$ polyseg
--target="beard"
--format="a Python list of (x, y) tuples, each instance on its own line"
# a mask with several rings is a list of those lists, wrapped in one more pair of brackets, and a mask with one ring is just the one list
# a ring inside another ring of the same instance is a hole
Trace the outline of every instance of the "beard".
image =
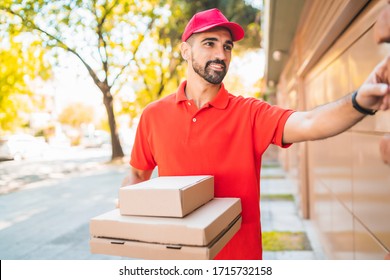
[[(192, 59), (192, 66), (194, 71), (205, 80), (208, 82), (216, 85), (221, 83), (225, 76), (227, 72), (226, 66), (224, 61), (216, 59), (218, 60), (209, 61), (207, 62), (204, 68), (199, 64)], [(221, 71), (217, 71), (209, 68), (210, 63), (219, 64), (223, 66), (223, 68)]]

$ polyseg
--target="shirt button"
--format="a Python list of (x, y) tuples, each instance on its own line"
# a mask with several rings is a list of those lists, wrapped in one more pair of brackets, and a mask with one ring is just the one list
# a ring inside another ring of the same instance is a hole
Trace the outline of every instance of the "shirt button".
[(190, 106), (191, 106), (191, 102), (186, 103)]
[(197, 120), (198, 119), (194, 118), (191, 120), (195, 123)]

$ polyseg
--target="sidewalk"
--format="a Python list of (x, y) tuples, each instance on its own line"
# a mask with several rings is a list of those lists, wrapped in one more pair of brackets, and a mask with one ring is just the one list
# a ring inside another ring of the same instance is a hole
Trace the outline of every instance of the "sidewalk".
[[(326, 259), (320, 244), (318, 236), (311, 221), (302, 219), (298, 211), (298, 206), (294, 198), (297, 193), (297, 189), (292, 180), (289, 180), (284, 171), (276, 161), (264, 161), (261, 175), (261, 216), (263, 236), (263, 244), (265, 241), (265, 237), (284, 233), (291, 237), (297, 234), (305, 239), (303, 249), (297, 249), (291, 250), (280, 248), (264, 249), (263, 256), (264, 260), (317, 260)], [(290, 242), (294, 242), (293, 238)]]
[(86, 149), (79, 147), (66, 147), (62, 148), (52, 148), (48, 154), (44, 157), (30, 158), (26, 160), (16, 161), (0, 161), (0, 195), (28, 188), (34, 187), (34, 185), (40, 185), (44, 182), (60, 181), (72, 175), (88, 171), (94, 171), (106, 168), (105, 163), (110, 162), (111, 150), (107, 148), (96, 148)]
[[(107, 160), (103, 154), (98, 156), (93, 150), (88, 150), (83, 153), (79, 152), (80, 158), (66, 159), (57, 162), (45, 161), (8, 162), (2, 164), (0, 174), (0, 194), (2, 186), (17, 187), (8, 183), (14, 181), (20, 189), (29, 188), (30, 192), (17, 192), (2, 196), (1, 206), (8, 211), (1, 214), (4, 221), (0, 221), (1, 234), (0, 239), (9, 241), (1, 244), (7, 248), (12, 241), (12, 248), (8, 252), (0, 248), (0, 254), (3, 258), (26, 259), (114, 259), (118, 258), (102, 255), (90, 255), (89, 250), (88, 238), (89, 234), (89, 219), (106, 209), (112, 207), (117, 195), (117, 187), (128, 171), (128, 165), (114, 166), (102, 164)], [(307, 245), (304, 250), (291, 250), (276, 248), (263, 251), (263, 259), (268, 260), (307, 260), (326, 259), (311, 221), (302, 219), (299, 214), (297, 205), (294, 198), (298, 190), (293, 181), (288, 178), (273, 156), (263, 158), (263, 166), (261, 176), (261, 215), (263, 231), (263, 236), (275, 233), (299, 233), (307, 238)], [(93, 186), (93, 199), (86, 204), (85, 197)], [(68, 208), (70, 200), (73, 207)], [(47, 198), (56, 196), (56, 200)]]

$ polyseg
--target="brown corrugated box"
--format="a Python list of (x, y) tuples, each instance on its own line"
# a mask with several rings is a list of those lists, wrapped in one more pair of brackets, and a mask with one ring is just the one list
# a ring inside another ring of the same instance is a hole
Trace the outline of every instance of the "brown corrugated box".
[(197, 208), (209, 201), (214, 197), (214, 177), (210, 176), (160, 176), (153, 179), (129, 186), (124, 187), (119, 190), (119, 197), (120, 213), (123, 215), (162, 216), (160, 217), (183, 217)]
[(122, 256), (134, 258), (153, 259), (213, 259), (239, 229), (241, 224), (241, 204), (239, 198), (215, 198), (183, 218), (128, 216), (121, 215), (118, 209), (106, 213), (92, 219), (90, 225), (91, 240), (90, 245), (92, 253)]

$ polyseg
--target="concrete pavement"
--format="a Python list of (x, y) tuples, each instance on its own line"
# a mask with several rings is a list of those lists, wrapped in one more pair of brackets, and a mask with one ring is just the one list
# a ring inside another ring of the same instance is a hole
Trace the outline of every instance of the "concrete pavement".
[(118, 257), (92, 255), (89, 251), (89, 222), (91, 218), (110, 210), (114, 209), (120, 184), (128, 169), (123, 166), (105, 165), (105, 167), (75, 175), (68, 175), (60, 180), (35, 182), (34, 187), (0, 196), (0, 207), (1, 211), (0, 224), (0, 260), (21, 259), (27, 260), (34, 259), (54, 260), (105, 259), (123, 259)]
[[(307, 237), (309, 248), (305, 250), (283, 251), (263, 251), (263, 258), (266, 260), (322, 260), (326, 258), (321, 246), (317, 233), (311, 221), (303, 219), (299, 213), (298, 206), (295, 200), (297, 193), (297, 187), (292, 180), (287, 177), (286, 174), (280, 166), (277, 161), (265, 161), (262, 169), (261, 178), (261, 214), (262, 228), (263, 232), (297, 232), (304, 233)], [(286, 199), (283, 197), (290, 197), (293, 199)], [(274, 198), (269, 199), (270, 196)]]
[[(17, 169), (18, 163), (9, 163), (10, 169), (18, 172), (20, 190), (8, 194), (0, 195), (0, 259), (61, 259), (65, 260), (90, 259), (123, 259), (125, 258), (102, 255), (92, 255), (89, 251), (89, 219), (112, 209), (118, 196), (118, 189), (121, 182), (128, 170), (127, 164), (119, 165), (111, 165), (103, 163), (109, 159), (104, 157), (78, 162), (85, 164), (85, 168), (79, 167), (71, 170), (61, 163), (57, 165), (46, 163), (46, 176), (37, 173), (40, 169), (29, 168)], [(264, 259), (275, 260), (288, 260), (325, 259), (318, 237), (310, 221), (304, 220), (299, 215), (295, 200), (277, 199), (266, 199), (271, 195), (295, 195), (297, 190), (293, 182), (287, 178), (285, 173), (275, 161), (264, 160), (265, 166), (262, 170), (261, 192), (262, 194), (261, 207), (263, 231), (280, 231), (305, 232), (310, 244), (310, 249), (302, 251), (264, 251)], [(23, 175), (24, 171), (36, 176), (37, 180), (29, 181)], [(11, 179), (2, 175), (3, 182)], [(49, 174), (57, 174), (54, 178)]]
[(0, 161), (0, 195), (34, 186), (42, 183), (42, 181), (57, 181), (68, 177), (73, 174), (83, 172), (90, 170), (95, 170), (102, 167), (101, 163), (110, 161), (111, 151), (110, 147), (95, 149), (84, 149), (80, 147), (63, 147), (61, 148), (53, 148), (43, 157), (17, 161)]

